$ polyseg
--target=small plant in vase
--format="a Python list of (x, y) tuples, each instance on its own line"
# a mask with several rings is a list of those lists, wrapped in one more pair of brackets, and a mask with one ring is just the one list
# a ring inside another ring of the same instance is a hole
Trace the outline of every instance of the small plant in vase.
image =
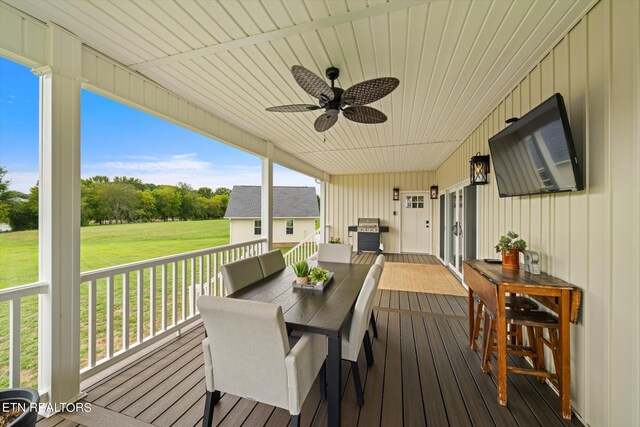
[(329, 242), (329, 243), (334, 244), (339, 244), (341, 243), (341, 239), (338, 237), (330, 237)]
[(509, 231), (506, 235), (501, 236), (496, 246), (495, 245), (496, 252), (502, 252), (502, 269), (519, 270), (519, 252), (526, 249), (527, 245), (525, 241), (519, 237), (519, 235), (513, 231)]
[(300, 285), (305, 285), (309, 283), (309, 277), (310, 269), (308, 264), (306, 260), (303, 260), (293, 265), (293, 270), (296, 277), (296, 283)]

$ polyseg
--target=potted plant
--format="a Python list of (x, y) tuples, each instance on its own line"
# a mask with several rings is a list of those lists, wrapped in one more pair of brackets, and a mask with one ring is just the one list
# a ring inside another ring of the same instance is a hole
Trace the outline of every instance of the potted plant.
[(333, 236), (329, 238), (329, 243), (332, 244), (341, 244), (341, 239), (338, 237), (333, 237)]
[(502, 235), (495, 247), (496, 252), (502, 252), (502, 268), (509, 270), (519, 270), (519, 253), (527, 247), (526, 242), (520, 238), (518, 234), (510, 230), (506, 235)]
[(308, 284), (309, 280), (309, 275), (310, 269), (308, 264), (306, 260), (303, 260), (293, 265), (293, 270), (296, 276), (296, 283), (300, 285), (304, 285)]
[(318, 283), (322, 283), (327, 280), (328, 276), (328, 271), (325, 269), (319, 267), (315, 267), (311, 269), (311, 270), (308, 277), (311, 282), (312, 283), (316, 284)]
[(14, 388), (0, 391), (0, 425), (13, 426), (20, 426), (31, 427), (36, 425), (38, 413), (38, 405), (40, 398), (39, 394), (36, 390), (28, 388)]

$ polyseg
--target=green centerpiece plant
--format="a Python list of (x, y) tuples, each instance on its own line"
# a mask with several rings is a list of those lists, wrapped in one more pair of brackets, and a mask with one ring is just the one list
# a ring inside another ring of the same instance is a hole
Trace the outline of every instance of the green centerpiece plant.
[(309, 274), (309, 280), (313, 283), (322, 283), (327, 280), (328, 276), (328, 271), (322, 268), (318, 267), (313, 267), (315, 268), (312, 268)]
[(302, 260), (292, 266), (294, 273), (296, 276), (296, 283), (301, 285), (308, 284), (309, 280), (309, 276), (310, 270), (307, 260)]

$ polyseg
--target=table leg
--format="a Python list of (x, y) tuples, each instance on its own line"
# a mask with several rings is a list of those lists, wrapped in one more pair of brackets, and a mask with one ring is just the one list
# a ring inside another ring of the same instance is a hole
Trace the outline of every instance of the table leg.
[(571, 292), (567, 290), (563, 290), (561, 294), (559, 320), (560, 348), (560, 362), (559, 377), (561, 414), (564, 419), (571, 419), (572, 415), (571, 406), (571, 367), (570, 344), (570, 314)]
[(335, 427), (340, 427), (341, 423), (341, 401), (340, 397), (341, 381), (341, 353), (341, 336), (328, 336), (328, 343), (327, 377), (328, 385), (328, 426)]
[(500, 405), (507, 406), (507, 332), (505, 312), (505, 293), (501, 286), (498, 286), (498, 312), (496, 316), (497, 326), (497, 339), (498, 343), (497, 350), (498, 382), (498, 398)]
[(470, 342), (470, 346), (473, 350), (474, 346), (474, 330), (475, 322), (474, 324), (475, 315), (474, 292), (470, 287), (468, 290), (468, 321)]

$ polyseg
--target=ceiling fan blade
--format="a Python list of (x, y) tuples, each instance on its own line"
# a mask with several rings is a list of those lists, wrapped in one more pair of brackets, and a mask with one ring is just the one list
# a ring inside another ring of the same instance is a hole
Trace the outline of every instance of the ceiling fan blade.
[(358, 83), (348, 88), (343, 94), (341, 99), (344, 104), (351, 105), (363, 105), (371, 103), (386, 96), (399, 86), (399, 81), (397, 78), (389, 77), (385, 77), (368, 80)]
[(297, 83), (308, 93), (312, 96), (319, 99), (325, 103), (333, 100), (334, 94), (330, 86), (320, 77), (311, 71), (299, 65), (294, 65), (292, 68), (292, 74)]
[(323, 132), (327, 130), (333, 126), (338, 120), (338, 116), (334, 115), (330, 116), (326, 114), (323, 114), (317, 118), (314, 124), (315, 130), (319, 132)]
[(283, 112), (287, 113), (296, 112), (304, 112), (316, 110), (322, 108), (316, 105), (308, 104), (293, 104), (291, 105), (285, 105), (270, 107), (266, 108), (266, 111), (275, 112)]
[(356, 122), (368, 124), (375, 124), (382, 123), (387, 121), (387, 116), (382, 112), (374, 108), (366, 106), (352, 106), (344, 109), (343, 112), (344, 116), (348, 119)]

